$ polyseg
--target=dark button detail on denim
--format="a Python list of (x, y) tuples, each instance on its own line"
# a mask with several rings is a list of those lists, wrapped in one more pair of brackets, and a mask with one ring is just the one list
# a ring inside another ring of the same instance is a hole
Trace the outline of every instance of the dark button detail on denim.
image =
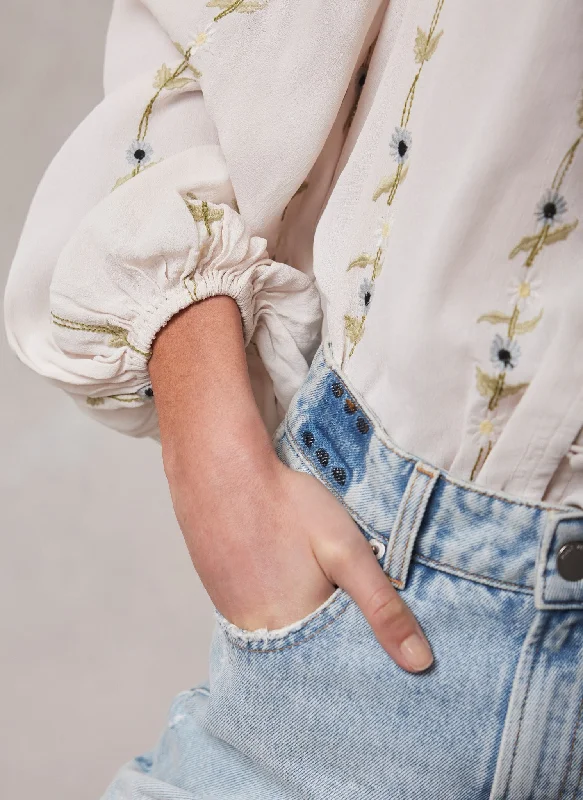
[(370, 428), (369, 424), (365, 418), (359, 417), (357, 420), (356, 425), (357, 429), (361, 434), (365, 434), (369, 432)]
[(316, 456), (318, 460), (323, 467), (327, 466), (329, 462), (329, 455), (327, 451), (323, 448), (319, 448), (316, 452)]
[(343, 468), (339, 467), (334, 467), (332, 470), (332, 475), (336, 482), (341, 485), (344, 485), (346, 481), (346, 472)]
[(302, 433), (302, 438), (306, 447), (311, 448), (314, 443), (315, 439), (313, 434), (311, 431), (307, 430)]
[(557, 569), (562, 578), (568, 581), (573, 582), (583, 580), (583, 541), (573, 541), (563, 545), (560, 549), (557, 558)]
[(332, 392), (336, 398), (340, 398), (343, 394), (344, 390), (343, 386), (339, 383), (334, 383), (332, 386)]
[(344, 406), (344, 410), (345, 410), (347, 414), (354, 414), (357, 410), (357, 406), (352, 399), (348, 398), (345, 401)]

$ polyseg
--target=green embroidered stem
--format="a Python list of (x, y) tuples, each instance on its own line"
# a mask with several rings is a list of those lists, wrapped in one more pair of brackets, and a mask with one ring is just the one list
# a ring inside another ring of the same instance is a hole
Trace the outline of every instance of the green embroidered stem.
[(51, 312), (52, 323), (60, 327), (76, 331), (83, 331), (106, 334), (111, 336), (109, 346), (117, 348), (126, 346), (138, 354), (146, 358), (151, 357), (151, 351), (145, 352), (140, 350), (131, 344), (128, 340), (128, 336), (129, 332), (124, 328), (118, 326), (108, 325), (90, 325), (80, 322), (63, 318)]
[(492, 443), (493, 442), (489, 441), (487, 447), (488, 448), (480, 447), (478, 455), (472, 469), (470, 477), (470, 481), (474, 480), (482, 455), (485, 450), (485, 455), (483, 461), (484, 464), (488, 457), (492, 448)]
[(238, 7), (242, 5), (245, 0), (234, 0), (234, 2), (213, 18), (215, 22), (217, 22), (229, 14), (237, 10)]
[[(513, 384), (506, 384), (509, 365), (513, 369), (513, 361), (520, 353), (515, 344), (516, 336), (533, 332), (542, 318), (544, 308), (535, 316), (520, 323), (520, 299), (529, 297), (530, 291), (530, 283), (523, 281), (518, 288), (518, 297), (510, 316), (498, 311), (490, 312), (479, 317), (477, 322), (488, 322), (492, 324), (507, 323), (507, 337), (505, 342), (498, 337), (499, 341), (494, 340), (493, 348), (499, 347), (498, 358), (505, 366), (496, 377), (487, 374), (477, 367), (477, 387), (480, 394), (488, 398), (488, 411), (495, 411), (503, 397), (514, 394), (528, 387), (529, 383)], [(536, 259), (545, 246), (565, 240), (578, 225), (578, 220), (556, 227), (556, 223), (567, 210), (566, 202), (559, 192), (570, 169), (580, 144), (583, 139), (583, 134), (579, 134), (559, 163), (550, 186), (550, 190), (542, 199), (537, 209), (537, 217), (542, 224), (540, 230), (535, 235), (525, 236), (510, 252), (508, 259), (512, 259), (521, 252), (528, 253), (522, 267), (531, 270)], [(481, 446), (469, 479), (473, 480), (475, 476), (488, 457), (493, 445), (492, 433), (490, 431), (487, 450)]]
[[(210, 206), (206, 200), (201, 201), (201, 207), (196, 206), (187, 199), (183, 198), (188, 209), (195, 222), (204, 222), (207, 233), (210, 237), (212, 234), (211, 223), (220, 220), (224, 218), (224, 210), (214, 205)], [(187, 196), (196, 200), (190, 192)]]
[(531, 267), (533, 264), (537, 256), (540, 252), (544, 246), (545, 242), (549, 229), (549, 225), (543, 225), (543, 226), (539, 234), (534, 243), (530, 253), (525, 262), (525, 267)]
[(209, 217), (209, 208), (207, 200), (203, 200), (201, 205), (203, 219), (208, 235), (211, 236), (212, 232)]
[[(155, 103), (161, 94), (170, 83), (184, 73), (191, 66), (189, 62), (192, 48), (188, 48), (185, 52), (183, 61), (179, 65), (165, 80), (151, 99), (143, 113), (138, 128), (137, 140), (142, 141), (146, 138), (150, 117)], [(140, 165), (137, 168), (139, 172)]]
[(508, 336), (511, 340), (515, 335), (516, 327), (520, 313), (519, 309), (518, 304), (516, 304), (511, 315), (508, 326)]
[(504, 386), (506, 378), (506, 371), (503, 371), (498, 377), (496, 382), (496, 386), (488, 405), (488, 410), (492, 411), (496, 408), (504, 390)]
[(378, 247), (373, 266), (372, 277), (372, 281), (374, 282), (380, 273), (382, 268), (382, 264), (381, 260), (383, 251), (382, 252), (382, 247)]
[[(418, 28), (414, 44), (414, 57), (419, 66), (407, 93), (400, 118), (400, 130), (396, 129), (395, 134), (402, 135), (403, 140), (390, 145), (396, 150), (398, 163), (395, 174), (388, 178), (384, 178), (373, 194), (373, 202), (383, 195), (387, 194), (387, 206), (391, 206), (398, 190), (407, 173), (408, 167), (405, 162), (410, 144), (410, 134), (406, 129), (410, 119), (416, 90), (424, 65), (434, 54), (443, 32), (436, 33), (438, 22), (445, 0), (438, 0), (431, 21), (428, 33)], [(370, 303), (372, 288), (382, 269), (385, 239), (388, 234), (381, 234), (381, 244), (377, 248), (374, 260), (366, 252), (351, 261), (347, 268), (348, 272), (355, 267), (365, 268), (372, 263), (372, 272), (369, 289), (360, 289), (367, 295), (366, 306)], [(352, 344), (348, 357), (352, 356), (358, 343), (364, 334), (366, 313), (360, 318), (345, 314), (345, 335)]]
[[(183, 279), (183, 285), (193, 302), (197, 302), (198, 299), (196, 291), (196, 285), (194, 279), (194, 272), (190, 276), (186, 276)], [(193, 286), (193, 291), (191, 291), (186, 282), (188, 277), (192, 280)]]
[(392, 203), (402, 179), (403, 164), (399, 162), (396, 172), (395, 178), (390, 189), (387, 199), (387, 204), (389, 207)]
[(113, 399), (119, 402), (126, 403), (132, 403), (137, 402), (143, 399), (138, 395), (133, 395), (135, 396), (129, 395), (125, 396), (121, 395), (112, 395), (107, 399)]
[(566, 176), (566, 175), (572, 164), (577, 150), (583, 138), (583, 134), (582, 133), (569, 149), (563, 158), (558, 168), (552, 183), (551, 186), (554, 190), (559, 191)]

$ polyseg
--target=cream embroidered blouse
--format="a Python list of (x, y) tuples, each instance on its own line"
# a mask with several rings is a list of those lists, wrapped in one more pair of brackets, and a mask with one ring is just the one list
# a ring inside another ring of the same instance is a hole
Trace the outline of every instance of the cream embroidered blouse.
[(155, 333), (179, 310), (210, 295), (230, 294), (240, 306), (256, 397), (272, 429), (304, 377), (322, 334), (331, 341), (333, 355), (399, 445), (462, 478), (535, 500), (583, 504), (583, 223), (583, 4), (578, 0), (488, 0), (350, 0), (116, 0), (107, 44), (104, 100), (70, 137), (49, 168), (33, 201), (6, 292), (6, 319), (11, 346), (25, 363), (65, 390), (95, 418), (128, 434), (157, 436), (157, 425), (147, 360)]

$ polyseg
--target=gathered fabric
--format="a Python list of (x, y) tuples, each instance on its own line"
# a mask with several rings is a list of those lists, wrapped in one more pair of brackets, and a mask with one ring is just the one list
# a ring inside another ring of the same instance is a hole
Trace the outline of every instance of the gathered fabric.
[(273, 431), (305, 378), (312, 356), (323, 337), (330, 343), (335, 362), (348, 375), (396, 443), (461, 479), (523, 498), (583, 506), (583, 317), (580, 312), (583, 193), (583, 7), (578, 0), (560, 0), (560, 14), (544, 0), (495, 1), (477, 6), (460, 0), (369, 0), (339, 5), (335, 0), (116, 0), (107, 41), (104, 100), (71, 135), (48, 169), (33, 200), (6, 291), (6, 323), (10, 345), (27, 365), (65, 390), (91, 417), (135, 436), (159, 436), (147, 365), (155, 335), (181, 309), (215, 295), (231, 295), (240, 309), (253, 389), (266, 423)]

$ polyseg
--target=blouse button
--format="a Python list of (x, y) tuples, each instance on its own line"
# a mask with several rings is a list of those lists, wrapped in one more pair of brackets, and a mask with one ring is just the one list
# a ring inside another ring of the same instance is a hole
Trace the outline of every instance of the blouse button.
[(323, 448), (319, 448), (316, 452), (316, 456), (318, 460), (323, 467), (327, 466), (329, 462), (329, 455), (327, 451)]

